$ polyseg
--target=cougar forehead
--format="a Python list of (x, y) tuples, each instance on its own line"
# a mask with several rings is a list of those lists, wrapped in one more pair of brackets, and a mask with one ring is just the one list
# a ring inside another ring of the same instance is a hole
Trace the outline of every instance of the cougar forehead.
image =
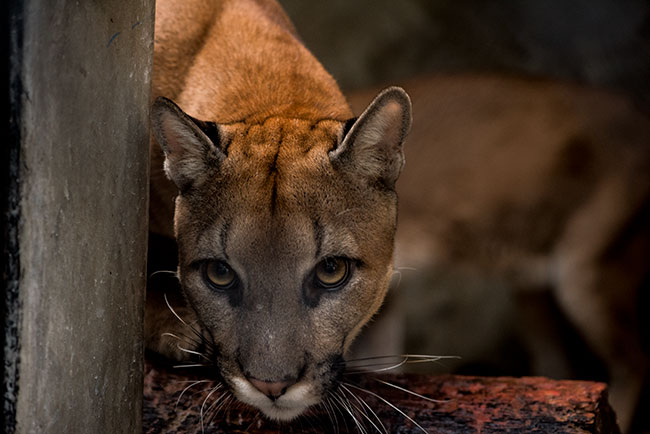
[[(355, 238), (362, 243), (382, 244), (388, 241), (389, 245), (384, 249), (389, 255), (392, 250), (391, 240), (395, 222), (395, 193), (390, 190), (377, 190), (359, 184), (359, 180), (333, 168), (328, 153), (337, 146), (341, 139), (343, 122), (324, 120), (315, 122), (296, 119), (271, 118), (260, 124), (233, 124), (223, 128), (222, 147), (228, 157), (206, 177), (207, 181), (179, 198), (176, 211), (177, 236), (182, 249), (184, 239), (188, 240), (187, 247), (207, 256), (213, 247), (207, 241), (203, 252), (203, 243), (195, 244), (196, 238), (213, 239), (224, 237), (241, 241), (240, 251), (256, 242), (250, 253), (260, 254), (261, 232), (270, 235), (268, 246), (276, 253), (283, 244), (298, 257), (303, 257), (310, 243), (327, 246), (332, 237), (336, 237), (336, 243), (345, 245), (352, 251)], [(367, 236), (385, 226), (385, 233), (374, 233), (372, 238)], [(239, 228), (243, 228), (241, 237), (235, 236)], [(340, 230), (334, 231), (329, 230), (333, 225)], [(277, 242), (284, 237), (284, 243)]]
[[(299, 202), (315, 195), (323, 195), (327, 188), (320, 184), (333, 174), (327, 153), (337, 144), (343, 123), (327, 120), (316, 122), (294, 119), (270, 118), (261, 124), (249, 125), (234, 125), (229, 128), (224, 128), (226, 137), (227, 159), (221, 170), (224, 177), (229, 177), (229, 182), (236, 186), (248, 185), (252, 191), (239, 191), (239, 200), (250, 203), (253, 209), (263, 209), (272, 215), (278, 211), (282, 214), (296, 207), (306, 205)], [(260, 196), (259, 199), (266, 198), (266, 202), (253, 203), (250, 193)]]

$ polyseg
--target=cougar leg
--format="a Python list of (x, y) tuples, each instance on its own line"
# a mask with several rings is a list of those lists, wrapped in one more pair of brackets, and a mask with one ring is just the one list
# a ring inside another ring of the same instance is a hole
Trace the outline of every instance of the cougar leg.
[(631, 201), (625, 184), (620, 179), (608, 179), (601, 187), (587, 205), (576, 213), (556, 251), (556, 276), (555, 295), (561, 307), (599, 357), (605, 362), (608, 368), (610, 381), (610, 400), (617, 414), (620, 428), (624, 433), (630, 426), (646, 374), (648, 358), (642, 346), (637, 301), (640, 287), (647, 269), (647, 259), (650, 252), (650, 237), (645, 222), (635, 231), (633, 227), (636, 215), (644, 209)]

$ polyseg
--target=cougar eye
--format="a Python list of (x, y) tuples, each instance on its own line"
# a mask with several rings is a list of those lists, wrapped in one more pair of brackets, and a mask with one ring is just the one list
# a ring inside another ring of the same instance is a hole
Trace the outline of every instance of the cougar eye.
[(233, 269), (225, 262), (218, 260), (210, 260), (203, 263), (203, 277), (210, 287), (216, 290), (220, 290), (221, 291), (229, 289), (236, 282), (237, 276)]
[(336, 289), (347, 281), (349, 274), (349, 259), (338, 257), (331, 257), (323, 260), (315, 267), (315, 275), (316, 283), (320, 286), (327, 289)]

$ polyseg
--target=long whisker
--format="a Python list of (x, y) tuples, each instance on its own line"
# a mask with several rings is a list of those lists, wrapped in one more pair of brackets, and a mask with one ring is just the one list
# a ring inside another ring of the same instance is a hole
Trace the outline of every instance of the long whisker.
[(182, 319), (171, 306), (168, 300), (166, 292), (164, 295), (163, 293), (164, 299), (166, 304), (169, 309), (180, 322), (185, 325), (189, 327), (192, 327)]
[(336, 434), (338, 434), (338, 421), (335, 420), (335, 415), (333, 414), (333, 410), (330, 409), (329, 397), (326, 397), (319, 405), (323, 407), (327, 413), (329, 419)]
[(183, 339), (179, 336), (169, 332), (165, 332), (160, 335), (162, 336), (171, 337), (180, 340), (182, 340)]
[(330, 396), (327, 396), (326, 400), (324, 402), (331, 411), (332, 416), (335, 429), (335, 434), (339, 434), (339, 423), (338, 418), (336, 415), (336, 411), (334, 403), (331, 400)]
[(197, 380), (199, 381), (195, 381), (191, 384), (184, 388), (177, 399), (174, 409), (176, 410), (180, 401), (185, 393), (191, 388), (196, 385), (202, 383), (208, 382), (211, 380)]
[(200, 414), (201, 432), (204, 433), (204, 418), (203, 420), (204, 408), (206, 403), (212, 394), (216, 392), (221, 386), (220, 384), (216, 386), (215, 386), (206, 397), (201, 405)]
[[(214, 408), (212, 416), (211, 415), (206, 423), (209, 424), (220, 411), (226, 407), (228, 407), (228, 404), (233, 400), (233, 396), (229, 394), (224, 394), (225, 398), (223, 401)], [(219, 401), (221, 398), (220, 396)]]
[[(379, 419), (377, 415), (366, 403), (365, 407), (364, 407), (365, 401), (362, 405), (362, 400), (358, 397), (344, 385), (341, 385), (342, 390), (346, 391), (351, 396), (358, 402), (361, 407), (360, 408), (355, 406), (360, 414), (366, 418), (375, 429), (377, 432), (382, 433), (388, 434), (388, 432), (383, 424)], [(383, 431), (379, 429), (379, 428), (369, 416), (366, 411), (365, 408), (369, 409), (375, 418), (383, 428)]]
[(453, 355), (443, 356), (437, 355), (415, 354), (404, 354), (404, 356), (406, 356), (410, 358), (431, 359), (441, 360), (444, 359), (461, 359), (461, 357), (459, 356)]
[(368, 405), (366, 401), (359, 396), (355, 395), (351, 390), (341, 383), (341, 387), (345, 389), (350, 395), (354, 397), (356, 401), (360, 403), (363, 407), (367, 408), (381, 426), (383, 430), (386, 434), (388, 434), (388, 431), (381, 420), (378, 416), (376, 412)]
[(382, 427), (383, 428), (385, 433), (388, 434), (388, 431), (381, 420), (378, 416), (376, 412), (371, 408), (365, 400), (360, 397), (356, 397), (362, 404), (364, 406), (371, 412)]
[[(436, 362), (440, 362), (441, 358), (434, 358), (430, 359), (423, 359), (411, 360), (408, 362), (406, 363), (410, 364), (425, 363)], [(459, 357), (458, 357), (459, 359), (461, 358)]]
[(158, 274), (170, 274), (177, 278), (178, 280), (178, 273), (177, 271), (167, 270), (159, 270), (150, 274), (149, 277), (150, 278)]
[(403, 360), (398, 363), (388, 367), (371, 370), (364, 370), (363, 367), (374, 366), (380, 366), (384, 364), (365, 365), (361, 366), (356, 366), (350, 367), (358, 370), (352, 371), (346, 371), (345, 374), (347, 375), (360, 373), (371, 372), (381, 372), (396, 369), (402, 366), (407, 363), (408, 359), (406, 356)]
[(198, 328), (194, 326), (198, 322), (194, 322), (186, 325), (188, 326), (196, 338), (187, 338), (194, 342), (205, 345), (207, 350), (210, 351), (214, 350), (213, 343), (204, 336)]
[(198, 363), (196, 364), (189, 364), (173, 365), (173, 368), (186, 368), (201, 367), (205, 367), (210, 365), (202, 364), (198, 364)]
[(403, 416), (405, 418), (410, 421), (416, 426), (424, 433), (429, 434), (427, 430), (425, 429), (412, 418), (403, 411), (389, 401), (375, 393), (360, 387), (354, 385), (349, 383), (343, 383), (345, 385), (369, 394), (375, 397), (383, 402), (388, 405)]
[(374, 380), (380, 383), (399, 390), (412, 395), (420, 398), (424, 400), (436, 403), (445, 403), (450, 401), (448, 400), (438, 400), (431, 398), (425, 396), (417, 393), (410, 390), (394, 384), (375, 378), (374, 379)]
[[(215, 399), (215, 401), (207, 408), (205, 412), (206, 416), (210, 414), (210, 411), (227, 397), (227, 394), (222, 394), (222, 395)], [(217, 411), (216, 411), (211, 415), (213, 416), (209, 416), (206, 422), (206, 425), (210, 425), (209, 424), (217, 413)], [(217, 387), (221, 388), (222, 386), (220, 383)]]
[[(180, 384), (195, 383), (197, 380), (182, 380), (170, 379), (169, 382), (171, 383)], [(205, 379), (207, 380), (198, 380), (199, 381), (215, 381), (213, 380), (209, 380)]]
[(335, 412), (335, 417), (337, 412), (343, 422), (343, 426), (345, 427), (345, 432), (349, 431), (347, 418), (345, 414), (339, 405), (332, 399), (330, 402)]
[(399, 368), (404, 365), (410, 364), (425, 363), (436, 363), (440, 361), (436, 359), (422, 359), (420, 360), (414, 360), (402, 361), (394, 365), (382, 368), (374, 369), (366, 369), (376, 366), (381, 366), (386, 365), (381, 363), (377, 364), (371, 364), (354, 366), (347, 368), (343, 375), (365, 374), (381, 372), (388, 371)]
[[(346, 397), (347, 404), (349, 408), (355, 412), (355, 414), (359, 414), (360, 415), (370, 422), (377, 431), (381, 433), (378, 428), (374, 423), (369, 417), (363, 408), (363, 407), (360, 408), (356, 405), (348, 398)], [(343, 391), (342, 393), (344, 397), (345, 396), (345, 392)], [(364, 432), (365, 430), (365, 423), (364, 425)], [(340, 389), (343, 390), (345, 389)]]
[(186, 353), (193, 354), (201, 357), (209, 362), (210, 362), (210, 359), (203, 354), (199, 352), (187, 349), (180, 346), (180, 344), (177, 344), (177, 348), (182, 351)]
[[(398, 368), (406, 364), (425, 363), (439, 362), (442, 359), (461, 358), (457, 356), (445, 356), (419, 355), (403, 354), (405, 355), (397, 355), (370, 357), (355, 359), (346, 362), (346, 375), (364, 373), (372, 373), (388, 371)], [(390, 362), (380, 362), (357, 365), (354, 363), (365, 361), (372, 361), (384, 359), (393, 359), (396, 358), (401, 358), (402, 360), (392, 365), (376, 369), (365, 369), (377, 366), (384, 366)]]
[[(206, 351), (202, 354), (202, 358), (207, 362), (212, 363), (212, 359), (210, 359), (212, 352), (212, 347), (211, 343), (206, 340), (200, 341), (190, 336), (183, 335), (179, 336), (169, 333), (164, 333), (160, 336), (169, 337), (181, 341), (175, 345), (183, 352), (193, 351), (186, 348), (178, 346), (182, 343), (186, 345), (193, 345), (197, 348), (203, 346)], [(192, 360), (183, 360), (188, 362)], [(172, 346), (171, 342), (169, 345)]]
[(174, 310), (170, 304), (166, 294), (167, 293), (163, 294), (166, 305), (173, 314), (179, 321), (190, 329), (198, 339), (193, 341), (198, 344), (205, 344), (210, 350), (212, 347), (212, 345), (198, 329), (194, 327), (194, 323), (188, 323), (180, 317), (180, 315)]
[(178, 335), (167, 332), (161, 334), (161, 336), (174, 338), (180, 341), (188, 341), (198, 346), (202, 344), (208, 343), (204, 340), (197, 340), (197, 339), (190, 336), (182, 335), (184, 336), (178, 336)]
[(331, 395), (349, 415), (352, 419), (360, 433), (362, 434), (366, 433), (366, 431), (355, 416), (347, 402), (348, 400), (338, 391), (339, 393)]
[(391, 354), (389, 355), (373, 356), (351, 359), (346, 360), (345, 364), (346, 363), (361, 361), (377, 360), (395, 358), (402, 358), (406, 357), (412, 359), (448, 359), (453, 358), (457, 359), (461, 356), (447, 356), (433, 355), (411, 354)]

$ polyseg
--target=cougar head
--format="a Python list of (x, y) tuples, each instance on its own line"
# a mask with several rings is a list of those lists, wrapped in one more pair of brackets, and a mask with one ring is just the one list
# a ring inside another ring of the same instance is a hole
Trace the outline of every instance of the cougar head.
[(402, 144), (411, 124), (410, 100), (401, 88), (389, 88), (380, 93), (359, 118), (347, 122), (327, 119), (315, 120), (272, 116), (261, 122), (220, 124), (193, 119), (168, 99), (160, 98), (153, 104), (152, 129), (164, 152), (166, 173), (179, 189), (175, 207), (174, 225), (179, 251), (179, 273), (184, 296), (214, 348), (213, 363), (236, 398), (261, 410), (269, 419), (290, 420), (321, 400), (336, 384), (347, 348), (362, 327), (380, 307), (391, 277), (397, 201), (394, 185), (404, 164)]

